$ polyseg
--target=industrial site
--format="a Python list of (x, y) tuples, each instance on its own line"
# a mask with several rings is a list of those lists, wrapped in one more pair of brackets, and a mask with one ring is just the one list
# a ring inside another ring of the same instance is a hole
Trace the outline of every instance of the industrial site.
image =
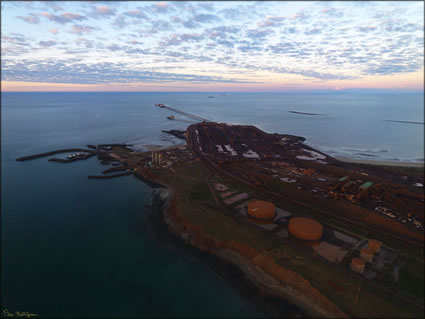
[[(401, 172), (382, 167), (342, 162), (307, 145), (303, 137), (276, 133), (267, 133), (253, 126), (211, 122), (196, 116), (191, 117), (199, 122), (189, 126), (186, 131), (174, 131), (167, 132), (183, 140), (185, 144), (146, 152), (134, 151), (131, 145), (110, 144), (88, 145), (89, 149), (67, 149), (16, 159), (21, 161), (61, 153), (72, 153), (65, 158), (49, 158), (50, 161), (63, 163), (86, 159), (95, 155), (104, 165), (113, 165), (98, 176), (89, 176), (92, 180), (132, 175), (155, 187), (159, 183), (171, 189), (173, 194), (167, 205), (168, 214), (187, 226), (176, 226), (184, 240), (204, 251), (215, 250), (223, 245), (216, 242), (231, 242), (238, 238), (239, 245), (247, 245), (268, 256), (276, 265), (296, 272), (347, 313), (358, 316), (372, 314), (375, 310), (388, 315), (389, 303), (404, 315), (409, 307), (423, 311), (423, 293), (419, 291), (423, 284), (423, 273), (418, 267), (423, 261), (424, 217), (423, 168), (421, 174), (412, 173), (408, 170)], [(201, 240), (202, 236), (214, 239), (214, 250)], [(402, 300), (403, 310), (398, 309), (392, 300)], [(368, 302), (377, 302), (380, 306), (374, 310)], [(314, 279), (313, 272), (320, 272), (323, 278)], [(362, 283), (367, 294), (361, 295)], [(183, 111), (181, 115), (192, 116)], [(276, 272), (269, 270), (274, 277)]]

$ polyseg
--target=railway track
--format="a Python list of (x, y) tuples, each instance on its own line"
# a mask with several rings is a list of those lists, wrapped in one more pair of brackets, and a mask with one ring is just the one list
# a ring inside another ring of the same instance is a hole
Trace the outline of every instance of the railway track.
[(343, 223), (348, 226), (356, 226), (379, 234), (392, 240), (395, 240), (400, 242), (406, 246), (415, 246), (415, 247), (423, 250), (423, 242), (420, 243), (405, 237), (396, 235), (354, 220), (309, 205), (281, 194), (275, 192), (251, 183), (223, 169), (207, 158), (203, 156), (199, 149), (195, 144), (194, 133), (194, 124), (188, 127), (189, 134), (188, 135), (189, 139), (188, 144), (191, 148), (193, 153), (197, 155), (203, 163), (214, 171), (231, 178), (231, 179), (249, 186), (252, 188), (272, 196), (279, 199), (282, 199), (307, 209), (324, 217), (324, 215), (342, 222)]
[[(229, 177), (236, 179), (238, 181), (250, 186), (263, 192), (269, 193), (275, 196), (282, 197), (290, 201), (318, 212), (324, 213), (333, 217), (336, 215), (334, 215), (307, 205), (295, 200), (290, 199), (277, 193), (258, 187), (223, 170), (219, 167), (212, 163), (207, 159), (203, 158), (193, 141), (193, 130), (188, 128), (189, 133), (188, 136), (188, 145), (192, 150), (200, 159), (203, 165), (207, 170), (207, 174), (204, 179), (218, 207), (220, 207), (226, 214), (240, 223), (251, 226), (253, 225), (246, 220), (242, 220), (233, 214), (222, 202), (217, 196), (214, 190), (210, 180), (214, 172), (218, 171)], [(420, 308), (424, 309), (424, 305), (416, 300), (406, 297), (395, 292), (388, 288), (368, 280), (359, 275), (352, 273), (348, 273), (351, 277), (356, 279), (375, 288), (385, 292), (404, 301)], [(320, 258), (321, 261), (332, 267), (345, 276), (348, 270), (340, 265), (334, 264), (324, 258)], [(310, 251), (290, 242), (285, 243), (302, 250), (311, 258), (317, 258)], [(278, 240), (282, 239), (275, 233), (259, 228), (260, 231)], [(344, 220), (348, 223), (347, 218), (339, 218)], [(393, 236), (394, 239), (397, 236)], [(352, 224), (351, 219), (350, 222)]]

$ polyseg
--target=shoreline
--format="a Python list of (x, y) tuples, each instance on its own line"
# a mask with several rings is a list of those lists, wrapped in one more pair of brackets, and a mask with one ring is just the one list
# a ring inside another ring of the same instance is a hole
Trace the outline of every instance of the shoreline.
[(424, 163), (422, 162), (414, 162), (402, 161), (380, 160), (356, 159), (353, 159), (341, 156), (334, 156), (334, 158), (340, 161), (349, 163), (364, 164), (382, 166), (389, 166), (410, 167), (414, 167), (419, 168), (424, 167)]
[[(170, 230), (171, 225), (166, 220), (164, 214), (170, 199), (173, 195), (173, 191), (167, 186), (161, 185), (162, 190), (158, 192), (158, 188), (152, 188), (152, 208), (148, 219), (153, 230), (155, 237), (164, 244), (189, 254), (199, 260), (205, 266), (220, 277), (239, 293), (242, 298), (262, 312), (265, 317), (270, 318), (280, 318), (307, 317), (309, 311), (291, 302), (287, 299), (276, 297), (265, 291), (264, 287), (259, 287), (257, 283), (253, 279), (248, 277), (238, 264), (217, 254), (213, 254), (209, 252), (203, 252), (189, 242), (186, 242), (183, 237)], [(163, 195), (162, 191), (166, 191), (166, 196)]]

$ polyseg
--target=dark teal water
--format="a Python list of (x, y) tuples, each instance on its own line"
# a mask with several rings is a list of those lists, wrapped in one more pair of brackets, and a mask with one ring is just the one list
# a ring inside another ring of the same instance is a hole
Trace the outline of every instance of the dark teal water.
[[(25, 162), (16, 162), (15, 158), (21, 155), (70, 146), (83, 146), (89, 142), (99, 143), (120, 140), (114, 135), (125, 117), (117, 118), (118, 126), (107, 128), (102, 127), (102, 122), (89, 124), (91, 111), (51, 105), (41, 95), (38, 100), (16, 99), (13, 104), (7, 97), (2, 99), (2, 219), (2, 254), (1, 258), (2, 284), (2, 310), (36, 313), (41, 317), (138, 317), (142, 316), (181, 317), (245, 317), (262, 315), (259, 310), (245, 301), (234, 288), (212, 272), (197, 259), (178, 250), (165, 246), (153, 236), (146, 217), (149, 209), (144, 206), (151, 203), (151, 189), (132, 176), (109, 180), (88, 180), (87, 175), (98, 174), (107, 167), (100, 165), (96, 158), (68, 164), (48, 162), (46, 158)], [(142, 137), (145, 132), (149, 132), (149, 124), (142, 121), (137, 134)], [(121, 130), (126, 133), (125, 125)]]
[[(1, 217), (2, 237), (2, 310), (32, 312), (44, 317), (103, 317), (172, 316), (189, 317), (209, 316), (242, 317), (259, 314), (258, 310), (246, 302), (235, 289), (194, 258), (163, 245), (152, 234), (145, 218), (148, 211), (145, 205), (151, 203), (151, 191), (146, 185), (130, 176), (109, 180), (88, 180), (87, 175), (96, 175), (106, 168), (93, 159), (67, 164), (47, 162), (47, 158), (24, 162), (15, 162), (17, 157), (68, 147), (82, 147), (88, 144), (132, 142), (138, 147), (144, 144), (171, 144), (179, 142), (162, 134), (161, 130), (185, 128), (188, 122), (165, 120), (169, 112), (154, 107), (153, 103), (164, 103), (212, 120), (256, 125), (267, 131), (306, 136), (308, 142), (332, 154), (361, 157), (360, 153), (384, 159), (423, 161), (423, 125), (384, 122), (383, 119), (423, 121), (423, 94), (400, 95), (260, 94), (230, 94), (208, 99), (209, 94), (193, 93), (2, 93), (2, 162)], [(327, 116), (315, 117), (288, 113), (287, 110), (322, 113)]]

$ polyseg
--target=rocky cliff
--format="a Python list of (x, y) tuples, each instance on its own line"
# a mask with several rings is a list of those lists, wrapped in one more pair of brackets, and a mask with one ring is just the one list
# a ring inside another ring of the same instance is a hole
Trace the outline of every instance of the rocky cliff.
[(170, 231), (183, 238), (185, 242), (197, 248), (203, 252), (211, 253), (238, 265), (251, 280), (265, 293), (287, 299), (301, 307), (314, 317), (344, 318), (349, 317), (326, 297), (315, 288), (305, 279), (294, 271), (285, 268), (275, 263), (274, 259), (267, 255), (262, 254), (255, 249), (243, 243), (234, 240), (222, 241), (212, 235), (205, 233), (201, 227), (191, 224), (188, 219), (179, 212), (176, 202), (176, 196), (172, 196), (169, 200), (164, 212), (164, 218)]

